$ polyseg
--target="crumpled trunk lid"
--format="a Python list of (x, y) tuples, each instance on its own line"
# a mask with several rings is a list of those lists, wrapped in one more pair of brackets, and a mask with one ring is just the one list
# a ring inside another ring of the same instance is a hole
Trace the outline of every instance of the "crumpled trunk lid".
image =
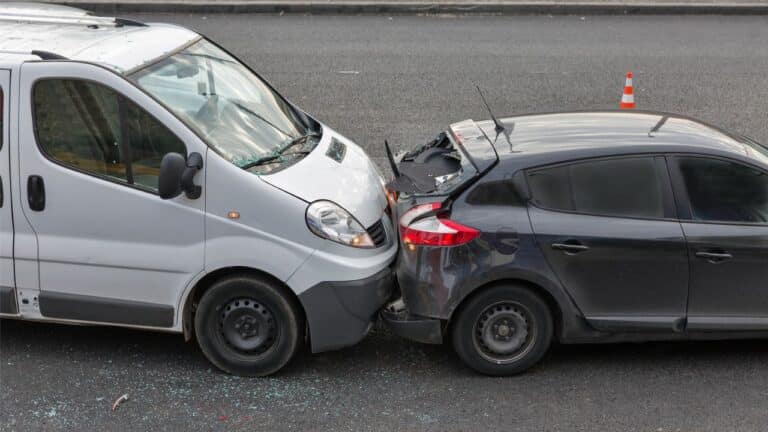
[(485, 174), (499, 159), (491, 141), (484, 130), (473, 120), (465, 120), (452, 124), (447, 131), (441, 133), (427, 144), (393, 157), (388, 145), (387, 152), (395, 178), (386, 186), (391, 190), (411, 195), (450, 195)]

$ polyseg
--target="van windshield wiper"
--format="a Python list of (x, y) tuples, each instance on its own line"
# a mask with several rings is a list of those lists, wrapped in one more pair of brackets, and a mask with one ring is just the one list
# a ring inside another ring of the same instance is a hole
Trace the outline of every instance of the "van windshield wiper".
[(272, 154), (257, 159), (239, 167), (245, 170), (247, 170), (251, 168), (269, 163), (288, 156), (303, 156), (311, 153), (311, 150), (300, 150), (289, 152), (285, 151), (298, 144), (303, 144), (307, 139), (320, 136), (320, 134), (316, 132), (311, 132), (295, 138), (290, 141), (285, 145)]
[(226, 101), (232, 104), (240, 110), (249, 114), (265, 123), (282, 134), (286, 136), (291, 136), (291, 135), (258, 113), (239, 102), (232, 99), (227, 98)]
[(284, 157), (291, 156), (301, 156), (309, 154), (311, 152), (306, 150), (292, 152), (275, 154), (256, 159), (256, 160), (248, 163), (239, 167), (242, 169), (245, 170), (258, 166), (264, 165), (275, 161)]
[(277, 151), (277, 155), (282, 154), (287, 150), (297, 144), (302, 144), (306, 142), (310, 138), (319, 138), (320, 134), (317, 132), (312, 131), (312, 132), (307, 133), (300, 136), (292, 139)]

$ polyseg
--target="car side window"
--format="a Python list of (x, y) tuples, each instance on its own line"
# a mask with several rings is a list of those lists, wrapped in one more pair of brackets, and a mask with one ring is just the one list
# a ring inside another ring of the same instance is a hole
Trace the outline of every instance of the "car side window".
[(136, 186), (142, 189), (157, 192), (160, 162), (165, 154), (171, 152), (186, 154), (186, 145), (163, 125), (130, 100), (106, 86), (90, 81), (71, 79), (45, 79), (36, 83), (33, 90), (33, 105), (36, 134), (39, 146), (48, 157), (65, 166), (114, 181)]
[(511, 180), (498, 180), (477, 185), (467, 196), (466, 201), (469, 205), (488, 206), (513, 206), (521, 204), (522, 201)]
[(3, 90), (4, 89), (0, 88), (0, 149), (2, 149), (4, 142), (3, 143), (4, 137), (3, 121), (4, 119), (4, 95)]
[(615, 217), (661, 218), (665, 216), (664, 207), (663, 180), (658, 174), (654, 157), (632, 157), (626, 158), (605, 159), (573, 163), (534, 170), (527, 173), (533, 204), (547, 209)]
[(677, 157), (676, 159), (681, 176), (689, 198), (691, 218), (698, 221), (751, 223), (768, 223), (768, 175), (763, 171), (739, 163), (716, 159), (697, 157)]

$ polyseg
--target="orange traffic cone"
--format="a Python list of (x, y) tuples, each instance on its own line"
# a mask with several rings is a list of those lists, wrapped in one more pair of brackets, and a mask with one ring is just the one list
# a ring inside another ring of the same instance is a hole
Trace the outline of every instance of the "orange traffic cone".
[(625, 109), (634, 109), (635, 107), (634, 97), (633, 84), (632, 80), (633, 76), (632, 72), (627, 72), (626, 77), (626, 81), (621, 101), (618, 108)]

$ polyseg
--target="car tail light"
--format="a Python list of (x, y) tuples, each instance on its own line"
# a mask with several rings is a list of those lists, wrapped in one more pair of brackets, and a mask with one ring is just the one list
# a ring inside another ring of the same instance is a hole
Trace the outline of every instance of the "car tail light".
[(440, 246), (455, 246), (467, 243), (480, 235), (479, 231), (473, 228), (465, 226), (438, 214), (442, 203), (429, 203), (416, 206), (404, 213), (400, 220), (400, 232), (403, 243), (407, 245)]

